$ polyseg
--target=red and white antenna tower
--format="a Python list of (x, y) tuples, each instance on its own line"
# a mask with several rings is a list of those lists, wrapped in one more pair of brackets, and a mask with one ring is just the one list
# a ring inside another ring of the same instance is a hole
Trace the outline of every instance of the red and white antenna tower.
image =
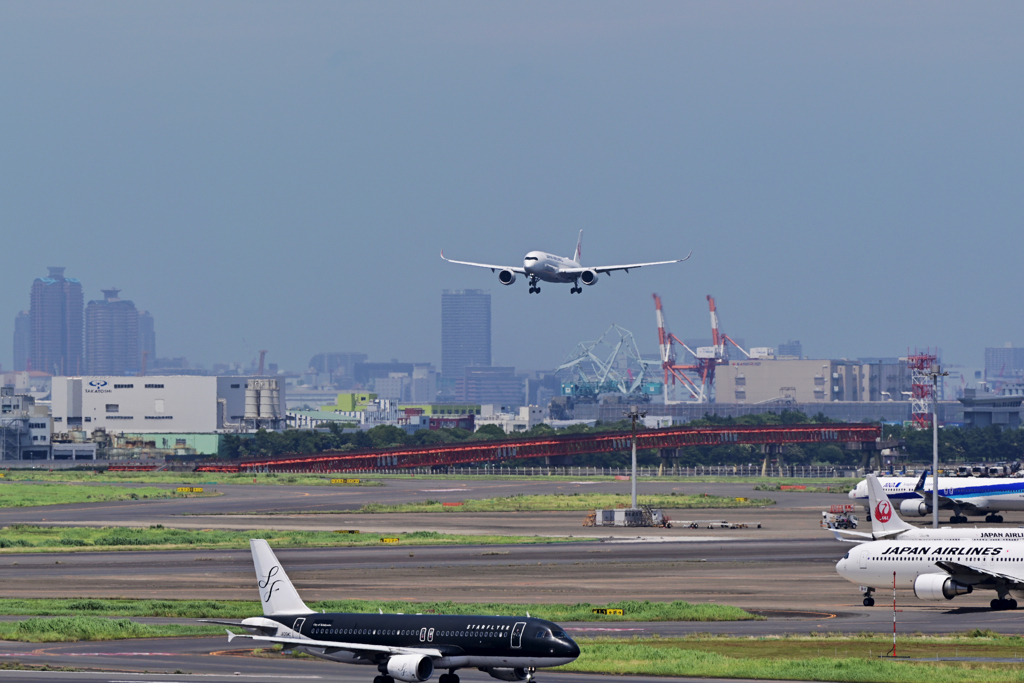
[(923, 429), (931, 427), (932, 416), (933, 386), (931, 374), (933, 366), (937, 363), (937, 356), (929, 352), (919, 353), (910, 354), (908, 349), (907, 363), (911, 373), (911, 414), (914, 424), (918, 427)]

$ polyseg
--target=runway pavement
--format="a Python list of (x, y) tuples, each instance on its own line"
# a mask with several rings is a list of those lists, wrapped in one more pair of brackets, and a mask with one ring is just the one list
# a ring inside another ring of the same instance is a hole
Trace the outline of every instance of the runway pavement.
[[(834, 564), (848, 548), (819, 528), (820, 510), (832, 504), (850, 502), (846, 495), (753, 491), (752, 484), (640, 481), (641, 492), (670, 492), (774, 498), (779, 504), (763, 509), (675, 511), (674, 519), (723, 519), (751, 524), (746, 530), (582, 528), (583, 512), (533, 513), (363, 515), (350, 512), (369, 501), (398, 502), (431, 498), (454, 501), (519, 493), (628, 492), (629, 482), (586, 483), (525, 480), (387, 480), (384, 487), (343, 488), (288, 486), (209, 486), (225, 493), (224, 497), (0, 509), (0, 527), (17, 522), (68, 525), (160, 525), (185, 528), (284, 529), (358, 528), (365, 532), (432, 530), (456, 533), (588, 537), (580, 542), (542, 545), (371, 547), (279, 550), (279, 555), (304, 598), (310, 601), (351, 598), (435, 601), (603, 603), (622, 600), (682, 600), (736, 605), (768, 616), (767, 621), (642, 623), (608, 622), (566, 624), (574, 636), (680, 634), (702, 632), (756, 636), (819, 631), (888, 632), (893, 619), (883, 590), (874, 609), (861, 606), (859, 589), (836, 575)], [(213, 550), (118, 552), (11, 553), (8, 548), (0, 554), (0, 596), (13, 597), (256, 599), (252, 562), (248, 551)], [(0, 643), (0, 658), (62, 666), (204, 674), (203, 681), (224, 677), (274, 681), (302, 675), (368, 683), (373, 672), (324, 662), (255, 660), (211, 653), (229, 649), (224, 638), (43, 645)], [(1024, 621), (1016, 612), (989, 612), (984, 590), (948, 603), (926, 603), (901, 590), (899, 620), (901, 631), (937, 633), (989, 628), (1006, 633), (1022, 633)], [(0, 672), (4, 680), (177, 680), (182, 674), (152, 678), (69, 678), (66, 674)], [(544, 673), (540, 683), (583, 683), (597, 677)], [(348, 513), (292, 515), (271, 513), (348, 509)], [(1016, 526), (1024, 515), (1012, 513), (1001, 527)], [(494, 680), (475, 671), (466, 680)]]

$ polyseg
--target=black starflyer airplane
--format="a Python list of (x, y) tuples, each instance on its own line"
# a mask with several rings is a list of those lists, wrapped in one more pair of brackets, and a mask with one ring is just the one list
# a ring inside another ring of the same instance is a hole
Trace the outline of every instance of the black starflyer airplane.
[(427, 682), (436, 669), (449, 671), (438, 676), (438, 683), (460, 683), (455, 671), (462, 668), (476, 668), (504, 681), (532, 681), (537, 668), (559, 666), (573, 661), (581, 654), (578, 645), (556, 623), (531, 617), (474, 616), (419, 614), (316, 613), (304, 604), (268, 543), (260, 538), (250, 541), (264, 616), (247, 618), (239, 622), (208, 619), (199, 621), (242, 627), (251, 635), (238, 635), (228, 632), (229, 642), (237, 638), (277, 644), (331, 661), (374, 666), (379, 673), (372, 683), (394, 683), (395, 679), (409, 683)]

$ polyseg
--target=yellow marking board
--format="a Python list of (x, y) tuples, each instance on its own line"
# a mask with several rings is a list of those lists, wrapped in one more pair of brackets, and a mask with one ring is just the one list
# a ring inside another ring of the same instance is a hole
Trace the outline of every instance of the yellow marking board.
[(361, 532), (358, 530), (335, 530), (334, 533), (349, 534), (358, 534)]
[(342, 479), (331, 479), (329, 483), (336, 484), (359, 484), (361, 479)]
[(201, 493), (205, 490), (201, 487), (179, 487), (175, 490), (178, 492), (187, 493)]
[(614, 608), (598, 608), (596, 609), (592, 609), (592, 613), (602, 615), (614, 615), (623, 616), (623, 610)]
[(382, 537), (380, 540), (381, 543), (394, 544), (398, 544), (400, 539), (398, 538), (386, 538)]
[(744, 497), (737, 497), (736, 496), (735, 501), (740, 502), (747, 502), (748, 500), (748, 498)]

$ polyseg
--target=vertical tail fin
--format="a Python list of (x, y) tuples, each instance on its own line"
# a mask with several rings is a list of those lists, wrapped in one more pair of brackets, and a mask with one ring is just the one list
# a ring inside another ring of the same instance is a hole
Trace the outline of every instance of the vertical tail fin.
[(877, 535), (891, 533), (914, 528), (901, 519), (898, 515), (876, 475), (870, 474), (866, 476), (872, 523), (872, 532)]
[(582, 232), (583, 232), (581, 228), (575, 250), (573, 254), (572, 260), (578, 264), (582, 265), (581, 256)]
[(305, 614), (313, 612), (302, 601), (281, 564), (267, 542), (262, 539), (251, 539), (250, 543), (264, 615), (269, 616), (288, 614)]

